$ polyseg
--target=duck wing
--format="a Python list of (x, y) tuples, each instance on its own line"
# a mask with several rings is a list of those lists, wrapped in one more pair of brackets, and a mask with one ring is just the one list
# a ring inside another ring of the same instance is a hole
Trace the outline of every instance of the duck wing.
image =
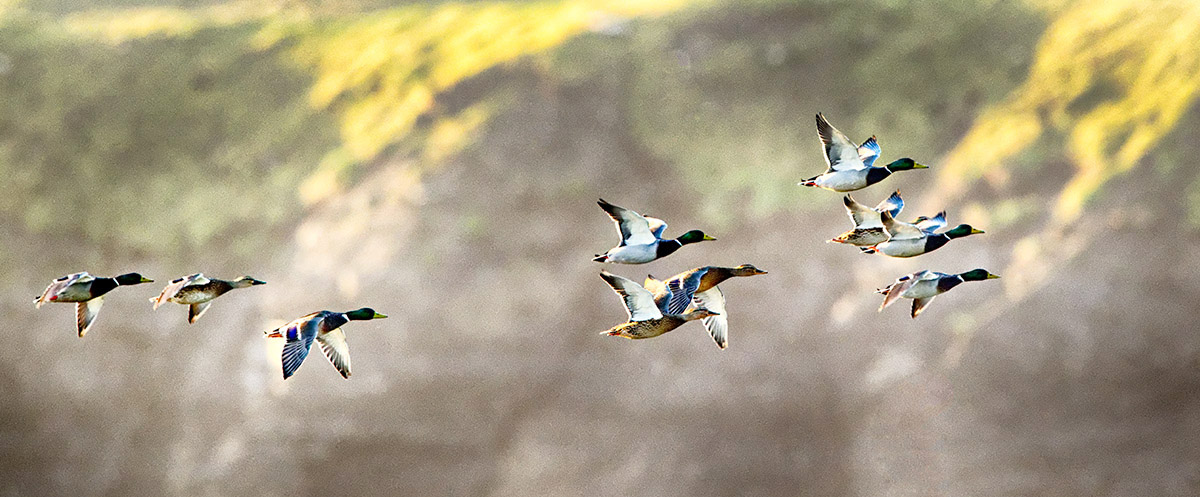
[(628, 321), (643, 321), (662, 318), (663, 314), (655, 304), (654, 295), (632, 280), (603, 271), (599, 274), (624, 301), (629, 316)]
[[(648, 245), (654, 243), (657, 239), (651, 229), (649, 221), (637, 212), (611, 204), (599, 198), (598, 204), (615, 222), (621, 236), (621, 243), (617, 246), (634, 245)], [(666, 224), (660, 220), (656, 220), (662, 225), (660, 230), (665, 230)]]
[(902, 294), (918, 282), (931, 276), (936, 277), (936, 274), (926, 270), (924, 270), (901, 277), (886, 290), (886, 297), (879, 309), (881, 311), (892, 304), (897, 300), (901, 298)]
[(178, 294), (184, 287), (195, 284), (205, 284), (211, 281), (201, 273), (196, 273), (190, 275), (178, 278), (169, 282), (157, 298), (150, 299), (154, 304), (153, 308), (156, 310), (159, 306)]
[(103, 297), (97, 297), (84, 302), (79, 302), (76, 304), (78, 337), (83, 338), (92, 325), (103, 305)]
[(727, 348), (727, 330), (728, 326), (725, 299), (719, 287), (715, 286), (703, 292), (696, 293), (693, 298), (694, 305), (698, 308), (707, 309), (718, 314), (703, 318), (702, 322), (719, 348), (723, 349)]
[(284, 336), (287, 340), (282, 350), (282, 371), (284, 380), (293, 375), (306, 358), (313, 342), (318, 333), (319, 325), (322, 319), (315, 313), (311, 319), (294, 321), (289, 325), (289, 329), (285, 331)]
[(344, 333), (340, 328), (317, 336), (317, 340), (320, 345), (323, 352), (329, 360), (344, 378), (348, 379), (351, 373), (350, 364), (350, 358), (348, 346)]
[(824, 153), (828, 166), (828, 171), (858, 170), (867, 169), (860, 156), (858, 148), (849, 138), (831, 125), (822, 114), (818, 113), (815, 118), (819, 137), (824, 147)]
[(861, 145), (857, 149), (860, 159), (867, 168), (873, 167), (873, 162), (881, 155), (881, 148), (877, 141), (875, 136), (872, 136)]
[(947, 224), (946, 217), (946, 212), (943, 211), (931, 218), (924, 218), (914, 224), (925, 233), (930, 234), (935, 232), (940, 229), (944, 228)]
[(707, 271), (707, 267), (689, 272), (681, 277), (673, 278), (667, 282), (667, 286), (671, 292), (668, 307), (668, 314), (682, 314), (693, 300), (694, 295), (700, 284), (702, 278)]
[(889, 212), (893, 218), (898, 215), (904, 206), (904, 202), (897, 190), (890, 195), (890, 196), (879, 203), (874, 209), (878, 213)]
[(655, 278), (651, 275), (648, 275), (643, 284), (643, 287), (654, 295), (655, 304), (659, 308), (660, 312), (667, 313), (668, 304), (671, 299), (671, 292), (664, 282)]
[(911, 313), (911, 317), (914, 319), (923, 312), (923, 311), (935, 297), (936, 296), (929, 297), (913, 299), (912, 309)]
[(883, 227), (879, 222), (879, 213), (873, 209), (856, 201), (849, 195), (844, 195), (843, 201), (848, 214), (853, 222), (856, 228)]
[(648, 221), (648, 228), (656, 239), (661, 239), (664, 232), (667, 227), (667, 223), (664, 221), (658, 218), (647, 216), (642, 216)]
[(902, 222), (895, 220), (890, 213), (885, 211), (880, 214), (882, 224), (889, 237), (889, 240), (918, 239), (924, 237), (927, 233), (923, 231), (915, 225)]
[(40, 308), (42, 304), (53, 301), (52, 299), (57, 296), (64, 290), (74, 284), (79, 283), (84, 283), (95, 280), (93, 276), (86, 272), (80, 272), (61, 277), (53, 281), (39, 298), (35, 300), (37, 308)]
[(189, 305), (189, 313), (188, 320), (189, 324), (192, 324), (198, 320), (208, 309), (212, 302), (212, 301)]

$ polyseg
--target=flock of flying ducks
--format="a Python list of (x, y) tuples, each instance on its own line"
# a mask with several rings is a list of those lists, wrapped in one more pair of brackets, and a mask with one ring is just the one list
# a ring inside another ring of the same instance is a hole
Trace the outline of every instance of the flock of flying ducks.
[[(730, 278), (768, 274), (750, 264), (733, 267), (706, 266), (691, 269), (661, 282), (650, 274), (642, 284), (602, 270), (600, 275), (625, 302), (628, 320), (602, 333), (634, 339), (655, 338), (693, 320), (700, 320), (720, 349), (728, 346), (728, 325), (725, 296), (718, 285)], [(894, 257), (912, 257), (936, 250), (951, 240), (983, 232), (965, 224), (940, 232), (947, 224), (944, 211), (932, 217), (921, 216), (909, 224), (895, 219), (904, 205), (898, 191), (873, 208), (858, 203), (848, 195), (842, 199), (855, 227), (829, 241), (856, 246), (865, 253), (877, 253)], [(825, 172), (798, 184), (841, 192), (856, 191), (881, 181), (897, 171), (927, 168), (906, 157), (880, 167), (873, 166), (882, 151), (874, 136), (857, 146), (818, 113), (815, 120), (828, 168)], [(339, 328), (351, 320), (370, 320), (388, 317), (368, 307), (346, 312), (316, 311), (265, 333), (266, 337), (286, 339), (281, 356), (283, 379), (291, 377), (306, 358), (315, 340), (344, 379), (351, 375), (349, 351), (344, 332)], [(696, 229), (673, 239), (662, 238), (667, 226), (664, 221), (600, 200), (598, 204), (614, 221), (620, 234), (620, 243), (592, 260), (604, 263), (643, 264), (668, 256), (688, 244), (716, 239)], [(75, 303), (78, 335), (84, 337), (102, 307), (104, 296), (115, 288), (152, 282), (136, 272), (108, 278), (80, 272), (55, 279), (35, 301), (38, 308), (47, 303)], [(167, 302), (189, 306), (188, 323), (194, 323), (206, 312), (213, 300), (233, 290), (266, 283), (249, 276), (224, 281), (198, 273), (172, 280), (157, 297), (150, 299), (155, 309)], [(956, 275), (925, 270), (903, 276), (877, 292), (885, 295), (880, 311), (901, 298), (913, 299), (912, 318), (917, 317), (933, 298), (964, 282), (998, 278), (982, 268)]]
[[(642, 285), (623, 277), (602, 270), (600, 275), (624, 301), (628, 315), (627, 321), (608, 330), (604, 334), (636, 339), (657, 337), (693, 320), (701, 320), (718, 346), (723, 349), (728, 345), (728, 322), (724, 295), (717, 285), (730, 277), (767, 274), (752, 265), (747, 264), (734, 268), (710, 266), (695, 268), (662, 282), (649, 275)], [(984, 232), (965, 224), (940, 232), (947, 224), (945, 211), (932, 217), (920, 216), (910, 223), (895, 220), (904, 206), (898, 191), (873, 208), (858, 203), (848, 194), (842, 199), (855, 228), (829, 240), (858, 247), (863, 252), (903, 258), (913, 257), (937, 250), (952, 240)], [(858, 146), (817, 113), (816, 124), (828, 167), (824, 173), (799, 182), (801, 186), (817, 187), (843, 193), (862, 189), (880, 182), (895, 172), (928, 168), (910, 158), (902, 158), (880, 167), (873, 165), (882, 151), (874, 135)], [(615, 221), (621, 237), (619, 245), (592, 259), (597, 262), (644, 264), (672, 254), (684, 245), (714, 239), (701, 231), (693, 229), (675, 239), (661, 238), (667, 226), (663, 220), (643, 215), (599, 199), (598, 205)], [(880, 311), (902, 298), (913, 300), (911, 315), (915, 319), (935, 297), (964, 282), (1000, 278), (984, 269), (952, 274), (924, 270), (903, 276), (876, 292), (885, 295)]]

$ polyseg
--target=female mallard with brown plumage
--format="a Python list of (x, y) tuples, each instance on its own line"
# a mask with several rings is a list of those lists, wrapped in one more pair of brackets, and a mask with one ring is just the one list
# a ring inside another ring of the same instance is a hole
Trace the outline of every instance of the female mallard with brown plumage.
[(172, 280), (157, 297), (149, 300), (154, 303), (153, 309), (157, 309), (163, 302), (170, 302), (189, 306), (188, 323), (194, 323), (207, 310), (212, 300), (234, 289), (243, 288), (266, 283), (249, 276), (243, 276), (235, 280), (230, 281), (205, 277), (201, 272)]
[[(716, 313), (707, 309), (700, 309), (681, 314), (663, 313), (655, 303), (654, 294), (629, 279), (602, 271), (601, 276), (623, 300), (629, 316), (627, 322), (616, 326), (602, 333), (603, 335), (620, 336), (631, 339), (640, 339), (657, 337), (675, 329), (687, 322), (715, 315)], [(696, 288), (702, 275), (696, 274), (689, 278), (686, 283), (669, 286), (668, 290), (674, 292), (686, 292), (685, 288)], [(683, 294), (689, 302), (692, 297), (692, 293)]]
[[(750, 264), (744, 264), (736, 267), (707, 266), (693, 269), (676, 275), (665, 282), (655, 279), (652, 275), (648, 275), (645, 281), (645, 288), (655, 294), (656, 304), (663, 313), (679, 314), (689, 310), (706, 309), (716, 314), (703, 318), (702, 322), (720, 349), (726, 349), (728, 341), (728, 322), (724, 295), (717, 285), (730, 278), (768, 274)], [(671, 292), (672, 287), (682, 287), (684, 292)], [(689, 281), (697, 281), (697, 286), (693, 289), (688, 286)], [(689, 290), (693, 293), (691, 299), (684, 299)], [(692, 279), (699, 274), (699, 280)]]

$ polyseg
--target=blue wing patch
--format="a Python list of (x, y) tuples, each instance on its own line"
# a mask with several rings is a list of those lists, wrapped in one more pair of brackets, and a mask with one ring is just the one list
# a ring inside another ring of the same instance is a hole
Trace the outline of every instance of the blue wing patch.
[(690, 274), (685, 280), (673, 279), (667, 283), (671, 292), (670, 301), (668, 307), (669, 314), (679, 314), (683, 313), (691, 302), (703, 276), (708, 270), (700, 270)]
[(860, 158), (866, 167), (873, 167), (873, 164), (881, 153), (881, 148), (876, 139), (877, 138), (873, 136), (859, 146), (858, 150)]
[(294, 374), (298, 367), (302, 364), (309, 352), (314, 338), (310, 336), (294, 340), (289, 338), (285, 344), (282, 353), (282, 363), (283, 377), (285, 380)]

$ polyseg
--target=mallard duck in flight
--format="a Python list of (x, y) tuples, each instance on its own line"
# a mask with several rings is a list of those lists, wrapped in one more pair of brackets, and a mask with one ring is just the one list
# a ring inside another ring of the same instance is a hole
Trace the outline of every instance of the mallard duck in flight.
[[(599, 274), (624, 301), (629, 316), (626, 322), (601, 333), (602, 335), (619, 336), (631, 339), (641, 339), (657, 337), (675, 329), (687, 322), (716, 315), (717, 313), (707, 309), (698, 309), (682, 314), (663, 313), (656, 304), (654, 296), (651, 292), (629, 279), (603, 271)], [(686, 302), (692, 299), (693, 293), (700, 283), (701, 274), (694, 274), (685, 281), (671, 284), (667, 286), (669, 292), (680, 292), (678, 297)]]
[(600, 199), (597, 204), (614, 220), (621, 237), (619, 245), (595, 257), (592, 261), (631, 264), (647, 263), (670, 254), (687, 244), (716, 239), (698, 230), (688, 231), (676, 239), (666, 239), (660, 238), (668, 225), (663, 220), (651, 217), (646, 217), (632, 210), (617, 206)]
[(312, 313), (299, 318), (272, 331), (264, 332), (268, 338), (286, 338), (282, 353), (282, 370), (284, 380), (293, 375), (306, 358), (314, 340), (319, 343), (323, 352), (343, 377), (347, 379), (351, 375), (349, 350), (344, 332), (338, 328), (352, 320), (370, 320), (388, 317), (369, 308), (362, 308), (344, 313), (325, 310)]
[(156, 309), (166, 301), (189, 306), (188, 322), (193, 323), (200, 318), (202, 314), (206, 312), (212, 300), (234, 289), (243, 288), (266, 283), (249, 276), (244, 276), (232, 281), (206, 278), (201, 272), (172, 280), (157, 297), (149, 300), (155, 304), (152, 308)]
[(939, 233), (935, 231), (946, 226), (945, 211), (932, 218), (919, 218), (917, 224), (911, 224), (897, 221), (887, 212), (881, 212), (880, 217), (883, 225), (888, 234), (888, 240), (867, 248), (866, 251), (876, 252), (893, 257), (911, 257), (931, 252), (943, 246), (951, 240), (975, 234), (981, 234), (985, 231), (976, 229), (967, 224), (961, 224), (952, 229)]
[(854, 229), (845, 232), (828, 241), (842, 243), (862, 247), (868, 247), (886, 241), (888, 237), (881, 220), (881, 213), (887, 211), (892, 217), (897, 216), (903, 208), (904, 204), (898, 190), (873, 208), (859, 203), (849, 195), (844, 196), (843, 201), (848, 214), (855, 225)]
[(144, 277), (137, 273), (128, 273), (113, 278), (95, 277), (86, 272), (80, 272), (58, 278), (49, 285), (41, 296), (35, 299), (36, 307), (40, 308), (44, 303), (76, 303), (78, 337), (82, 338), (91, 327), (103, 304), (103, 296), (119, 286), (135, 285), (154, 281)]
[(824, 146), (824, 154), (828, 167), (824, 173), (802, 181), (797, 185), (823, 188), (839, 192), (846, 192), (858, 190), (879, 182), (897, 171), (928, 168), (908, 158), (899, 159), (882, 167), (872, 166), (882, 151), (874, 135), (859, 146), (855, 146), (848, 137), (832, 126), (820, 112), (815, 116), (819, 137)]
[(887, 287), (875, 291), (886, 296), (879, 310), (881, 311), (900, 298), (906, 298), (913, 299), (911, 315), (914, 320), (936, 296), (946, 292), (965, 281), (977, 281), (1000, 278), (983, 269), (976, 269), (959, 274), (949, 274), (924, 270), (909, 275), (903, 276)]
[[(750, 264), (744, 264), (737, 267), (729, 267), (707, 266), (693, 269), (676, 275), (665, 282), (655, 279), (652, 275), (648, 275), (644, 285), (646, 289), (654, 294), (656, 306), (665, 314), (682, 314), (689, 310), (706, 309), (717, 314), (703, 318), (702, 322), (720, 349), (726, 349), (728, 340), (728, 325), (725, 296), (717, 285), (732, 277), (743, 277), (768, 274)], [(698, 273), (700, 278), (690, 300), (685, 299), (689, 284)], [(673, 292), (671, 288), (684, 287), (684, 292)]]

